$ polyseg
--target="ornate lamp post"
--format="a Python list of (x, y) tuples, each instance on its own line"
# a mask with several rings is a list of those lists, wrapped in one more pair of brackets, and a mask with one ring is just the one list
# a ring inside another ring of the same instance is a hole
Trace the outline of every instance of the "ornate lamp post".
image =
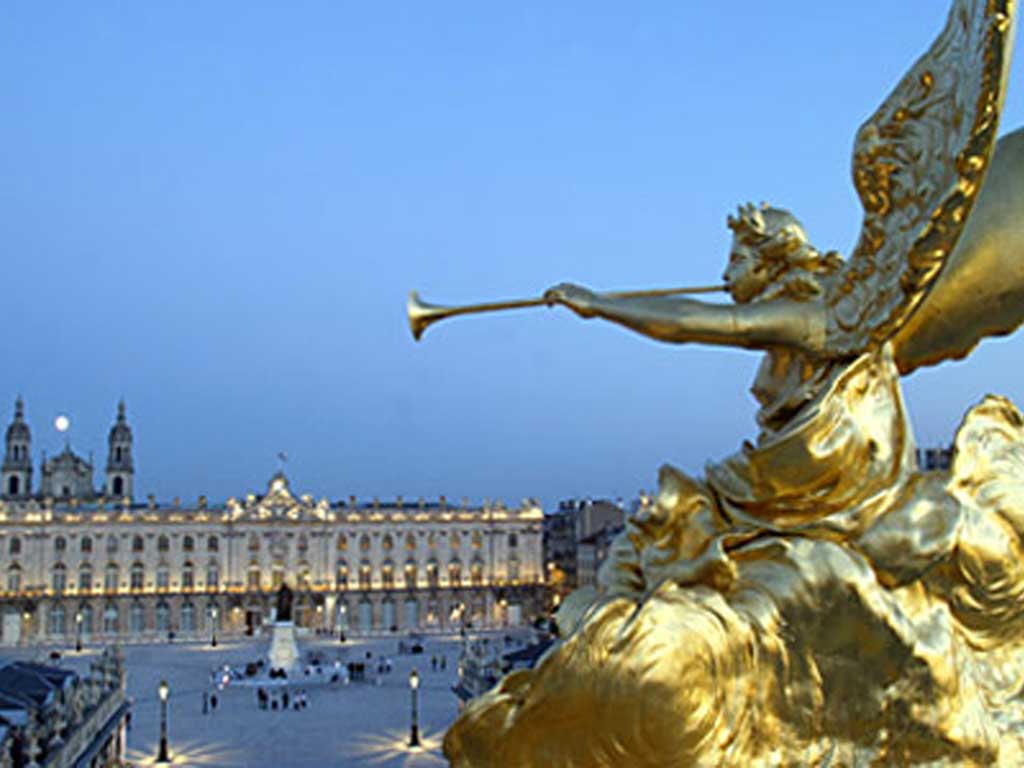
[(409, 683), (411, 694), (411, 723), (409, 743), (409, 747), (416, 747), (420, 746), (418, 722), (418, 690), (420, 679), (417, 671), (415, 668), (410, 672)]
[(211, 626), (211, 639), (210, 643), (211, 647), (217, 647), (217, 638), (216, 633), (217, 629), (218, 607), (215, 605), (210, 608)]
[(80, 609), (75, 613), (76, 635), (76, 652), (82, 652), (82, 629), (83, 615)]
[(158, 690), (160, 701), (160, 735), (159, 750), (156, 763), (169, 763), (170, 761), (168, 750), (167, 727), (167, 702), (169, 694), (169, 687), (167, 682), (164, 678), (159, 685)]

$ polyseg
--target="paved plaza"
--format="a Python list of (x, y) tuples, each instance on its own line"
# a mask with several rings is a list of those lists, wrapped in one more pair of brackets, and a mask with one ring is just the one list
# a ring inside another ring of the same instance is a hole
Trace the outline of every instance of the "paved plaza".
[[(397, 654), (399, 638), (357, 639), (341, 644), (336, 640), (314, 639), (299, 643), (303, 651), (320, 651), (328, 660), (367, 661), (366, 652), (371, 653), (365, 681), (339, 685), (306, 685), (301, 675), (291, 683), (291, 691), (305, 689), (309, 705), (304, 710), (259, 710), (255, 688), (235, 683), (217, 691), (217, 710), (203, 715), (203, 693), (211, 691), (211, 671), (226, 664), (237, 668), (265, 654), (268, 641), (260, 638), (223, 642), (217, 648), (198, 644), (125, 645), (128, 695), (134, 700), (127, 754), (130, 765), (154, 765), (159, 739), (159, 681), (165, 678), (169, 685), (169, 742), (174, 766), (294, 766), (301, 768), (328, 766), (367, 766), (416, 768), (448, 765), (441, 754), (441, 739), (457, 713), (457, 700), (450, 688), (456, 676), (459, 643), (457, 637), (427, 637), (421, 655)], [(409, 672), (415, 667), (420, 675), (419, 714), (421, 749), (408, 748), (411, 711)], [(88, 649), (81, 653), (67, 652), (59, 663), (83, 671), (97, 651)], [(392, 661), (392, 672), (377, 675), (377, 661), (382, 653)], [(447, 669), (432, 670), (432, 655), (445, 655)], [(3, 654), (8, 658), (24, 658), (31, 655), (26, 650)]]

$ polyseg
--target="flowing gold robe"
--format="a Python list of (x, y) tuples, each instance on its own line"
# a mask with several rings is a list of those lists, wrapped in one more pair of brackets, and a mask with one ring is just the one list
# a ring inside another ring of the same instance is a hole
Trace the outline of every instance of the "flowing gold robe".
[(708, 469), (703, 483), (665, 466), (656, 503), (631, 519), (601, 574), (602, 595), (534, 670), (515, 672), (465, 710), (446, 735), (445, 752), (456, 768), (491, 766), (596, 766), (970, 764), (1020, 765), (1023, 712), (1017, 695), (1024, 672), (1024, 556), (1024, 420), (1010, 402), (989, 397), (967, 415), (957, 435), (954, 466), (949, 473), (921, 473), (913, 465), (913, 444), (890, 351), (884, 347), (828, 372), (821, 387), (778, 429), (767, 428), (755, 445)]

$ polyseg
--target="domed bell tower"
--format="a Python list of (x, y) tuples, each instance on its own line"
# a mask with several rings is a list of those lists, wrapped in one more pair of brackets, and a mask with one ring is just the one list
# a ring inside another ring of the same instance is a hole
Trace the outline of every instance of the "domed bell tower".
[(0, 476), (0, 496), (5, 499), (27, 499), (31, 494), (32, 465), (30, 456), (31, 434), (28, 426), (24, 419), (24, 404), (20, 395), (15, 402), (15, 415), (6, 432), (6, 448)]
[(109, 446), (108, 460), (106, 470), (105, 494), (110, 497), (120, 498), (133, 496), (133, 487), (134, 471), (132, 453), (132, 431), (126, 420), (126, 413), (125, 404), (123, 400), (118, 403), (117, 419), (110, 431), (108, 440)]

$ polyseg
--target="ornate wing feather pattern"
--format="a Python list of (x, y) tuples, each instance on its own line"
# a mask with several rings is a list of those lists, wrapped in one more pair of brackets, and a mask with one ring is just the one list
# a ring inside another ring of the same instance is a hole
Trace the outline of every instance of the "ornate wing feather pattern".
[(955, 0), (943, 31), (856, 135), (853, 160), (853, 179), (865, 211), (860, 237), (850, 259), (828, 288), (828, 348), (837, 355), (854, 354), (884, 341), (897, 331), (921, 302), (955, 246), (986, 174), (995, 142), (1007, 74), (1016, 0)]

